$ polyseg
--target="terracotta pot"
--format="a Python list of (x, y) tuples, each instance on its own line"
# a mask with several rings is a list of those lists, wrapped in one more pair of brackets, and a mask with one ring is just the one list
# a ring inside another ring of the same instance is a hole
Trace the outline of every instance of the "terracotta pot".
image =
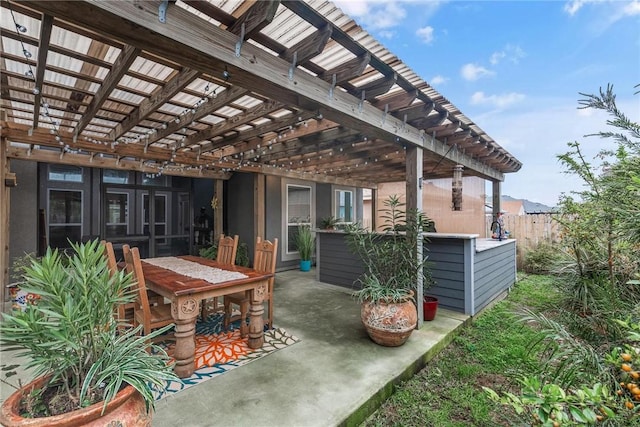
[(6, 399), (0, 409), (0, 424), (5, 427), (54, 427), (58, 426), (71, 427), (85, 426), (90, 427), (116, 426), (123, 427), (150, 427), (152, 414), (147, 412), (144, 398), (134, 387), (128, 386), (119, 392), (107, 407), (102, 415), (103, 402), (100, 402), (85, 408), (56, 416), (37, 418), (24, 418), (19, 415), (19, 404), (23, 395), (41, 387), (46, 380), (45, 376), (41, 377), (24, 386)]
[(425, 321), (430, 321), (434, 320), (437, 311), (438, 303), (438, 298), (431, 296), (424, 296), (423, 299), (423, 317)]
[(377, 302), (366, 301), (361, 304), (361, 319), (371, 339), (378, 344), (385, 346), (399, 346), (405, 343), (415, 328), (417, 323), (417, 311), (412, 299), (413, 293), (410, 293), (403, 301), (395, 303)]

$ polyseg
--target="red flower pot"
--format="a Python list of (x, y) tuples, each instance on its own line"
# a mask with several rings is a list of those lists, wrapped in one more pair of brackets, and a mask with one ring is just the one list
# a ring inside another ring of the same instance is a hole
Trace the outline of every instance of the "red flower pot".
[(438, 303), (438, 298), (431, 296), (424, 296), (423, 299), (423, 317), (425, 321), (430, 321), (434, 320), (437, 311)]

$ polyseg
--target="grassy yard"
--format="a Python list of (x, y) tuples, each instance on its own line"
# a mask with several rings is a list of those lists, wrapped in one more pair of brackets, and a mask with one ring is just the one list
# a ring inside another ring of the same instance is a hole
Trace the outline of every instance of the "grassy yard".
[(529, 344), (535, 340), (535, 331), (517, 320), (515, 313), (525, 307), (540, 312), (551, 306), (557, 293), (550, 277), (532, 276), (522, 276), (507, 298), (483, 313), (424, 369), (410, 380), (402, 384), (380, 409), (365, 422), (363, 426), (434, 426), (438, 427), (455, 426), (512, 426), (519, 423), (507, 407), (494, 405), (483, 392), (482, 386), (490, 387), (497, 391), (519, 391), (517, 379), (520, 374), (536, 372), (539, 368), (536, 355), (529, 352)]

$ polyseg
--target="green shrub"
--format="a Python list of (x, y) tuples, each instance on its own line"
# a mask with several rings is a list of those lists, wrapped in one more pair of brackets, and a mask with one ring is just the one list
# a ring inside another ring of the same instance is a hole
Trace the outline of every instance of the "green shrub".
[(525, 255), (523, 268), (525, 272), (532, 274), (547, 274), (551, 272), (555, 264), (559, 259), (559, 248), (555, 245), (547, 243), (540, 243), (534, 248), (528, 251)]

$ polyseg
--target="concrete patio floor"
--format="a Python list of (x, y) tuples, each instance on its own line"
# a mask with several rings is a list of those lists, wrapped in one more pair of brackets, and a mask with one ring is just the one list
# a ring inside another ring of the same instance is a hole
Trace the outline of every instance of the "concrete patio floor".
[[(283, 328), (302, 340), (297, 343), (251, 363), (156, 402), (153, 427), (258, 426), (357, 426), (370, 415), (393, 391), (393, 384), (411, 377), (452, 340), (470, 317), (439, 308), (435, 321), (426, 322), (420, 330), (416, 330), (402, 347), (390, 348), (379, 346), (370, 340), (360, 321), (360, 306), (350, 295), (350, 290), (316, 281), (314, 270), (307, 273), (296, 271), (278, 272), (276, 276), (274, 326)], [(13, 354), (1, 352), (0, 364), (13, 363)], [(2, 384), (0, 397), (3, 401), (13, 390)], [(28, 375), (23, 373), (22, 377), (28, 381)]]

